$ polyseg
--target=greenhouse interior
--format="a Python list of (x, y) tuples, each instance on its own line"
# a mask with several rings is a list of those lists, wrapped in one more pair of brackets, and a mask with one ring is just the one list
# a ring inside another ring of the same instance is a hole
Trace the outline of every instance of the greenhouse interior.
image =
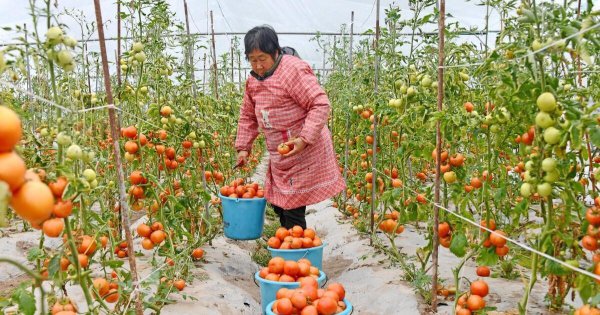
[(600, 84), (600, 1), (588, 0), (227, 0), (126, 0), (100, 1), (50, 0), (0, 1), (5, 9), (0, 19), (0, 308), (3, 314), (153, 314), (262, 315), (545, 314), (600, 315), (600, 184)]

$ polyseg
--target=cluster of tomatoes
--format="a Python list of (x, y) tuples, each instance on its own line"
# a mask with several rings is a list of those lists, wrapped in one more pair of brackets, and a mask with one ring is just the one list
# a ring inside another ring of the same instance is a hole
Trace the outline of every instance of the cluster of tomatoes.
[(300, 288), (294, 289), (280, 288), (276, 294), (276, 299), (271, 309), (273, 313), (280, 315), (300, 314), (305, 315), (332, 315), (342, 312), (346, 309), (346, 305), (343, 301), (346, 293), (342, 284), (338, 283), (332, 283), (325, 289), (318, 288), (318, 282), (313, 278), (304, 278), (300, 283)]
[(582, 246), (586, 249), (597, 253), (595, 253), (593, 257), (594, 267), (593, 271), (596, 275), (600, 276), (600, 253), (597, 252), (600, 248), (600, 197), (596, 197), (594, 201), (595, 205), (587, 209), (585, 218), (588, 223), (587, 233), (582, 239)]
[[(22, 136), (22, 131), (20, 118), (14, 111), (4, 106), (0, 106), (0, 182), (4, 182), (12, 196), (10, 202), (12, 209), (22, 218), (27, 221), (35, 228), (40, 229), (46, 221), (52, 217), (54, 205), (54, 195), (50, 188), (46, 184), (42, 182), (40, 176), (34, 172), (26, 169), (26, 165), (22, 158), (13, 149), (20, 140)], [(58, 235), (61, 232), (65, 222), (53, 220), (48, 224), (48, 230), (55, 234), (58, 229)]]
[(154, 246), (159, 245), (164, 241), (167, 235), (165, 231), (162, 223), (155, 221), (150, 226), (144, 223), (139, 224), (136, 230), (139, 236), (143, 238), (141, 243), (142, 247), (146, 250), (150, 250), (154, 248)]
[(318, 268), (312, 265), (311, 261), (304, 258), (297, 261), (289, 260), (285, 260), (280, 257), (273, 257), (268, 263), (267, 267), (262, 268), (259, 272), (259, 277), (267, 280), (279, 282), (298, 282), (305, 278), (313, 277), (315, 280), (319, 278), (320, 272)]
[(380, 222), (378, 226), (381, 231), (388, 233), (392, 233), (399, 234), (403, 232), (404, 232), (404, 227), (401, 223), (400, 225), (398, 221), (400, 215), (398, 211), (394, 210), (390, 213), (386, 213), (384, 217), (385, 218), (384, 220)]
[(231, 198), (243, 198), (247, 199), (256, 198), (264, 198), (264, 190), (262, 186), (255, 182), (246, 184), (243, 178), (239, 178), (234, 180), (228, 185), (222, 186), (220, 189), (220, 195)]
[[(480, 280), (472, 281), (469, 294), (464, 294), (459, 297), (456, 306), (456, 315), (471, 315), (472, 312), (478, 311), (485, 308), (485, 300), (483, 299), (489, 292), (489, 287), (486, 281)], [(478, 266), (477, 269), (477, 275), (481, 277), (489, 277), (490, 273), (490, 269), (485, 266)]]
[(600, 315), (600, 309), (597, 308), (586, 304), (578, 309), (572, 314), (574, 315)]
[[(489, 248), (494, 245), (495, 249), (495, 253), (499, 256), (502, 257), (508, 254), (510, 248), (506, 245), (507, 241), (504, 237), (508, 236), (506, 233), (500, 230), (496, 230), (496, 224), (494, 220), (490, 219), (489, 221), (483, 220), (480, 221), (480, 225), (494, 231), (488, 234), (490, 235), (484, 240), (483, 245), (484, 247)], [(481, 229), (483, 233), (486, 230)]]
[(292, 249), (309, 248), (321, 246), (323, 244), (321, 239), (316, 235), (316, 231), (310, 228), (304, 229), (297, 225), (289, 229), (283, 227), (277, 228), (275, 235), (268, 240), (268, 247), (275, 249)]
[(50, 313), (52, 315), (76, 315), (78, 310), (78, 309), (75, 303), (68, 298), (64, 298), (66, 299), (59, 300), (54, 303), (51, 308)]
[[(93, 280), (93, 287), (95, 291), (94, 294), (96, 298), (100, 298), (104, 300), (109, 303), (114, 303), (119, 300), (119, 295), (118, 291), (119, 287), (117, 281), (110, 281), (102, 277), (98, 277)], [(116, 273), (113, 272), (112, 274), (115, 279), (116, 277)]]

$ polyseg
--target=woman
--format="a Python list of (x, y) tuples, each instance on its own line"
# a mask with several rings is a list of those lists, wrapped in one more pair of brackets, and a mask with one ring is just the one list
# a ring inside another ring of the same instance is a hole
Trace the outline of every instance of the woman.
[[(235, 147), (238, 152), (238, 165), (246, 164), (253, 142), (261, 129), (264, 134), (270, 156), (265, 182), (265, 197), (279, 216), (282, 227), (290, 228), (297, 224), (306, 229), (305, 211), (307, 205), (317, 203), (333, 196), (345, 189), (345, 183), (339, 171), (332, 144), (331, 135), (326, 125), (330, 109), (329, 101), (308, 64), (297, 57), (284, 54), (279, 44), (276, 32), (269, 26), (259, 26), (250, 30), (245, 36), (244, 40), (246, 56), (252, 67), (251, 77), (247, 80), (243, 103), (241, 107)], [(277, 147), (282, 144), (289, 146), (290, 150), (287, 154), (280, 155)]]

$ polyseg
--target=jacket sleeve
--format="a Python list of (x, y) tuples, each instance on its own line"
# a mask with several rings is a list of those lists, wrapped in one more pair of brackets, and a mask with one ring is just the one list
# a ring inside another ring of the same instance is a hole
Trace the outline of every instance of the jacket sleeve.
[(249, 93), (248, 87), (248, 83), (247, 81), (242, 105), (240, 109), (236, 139), (235, 144), (236, 151), (251, 151), (253, 142), (258, 135), (258, 124), (255, 112), (255, 105)]
[(317, 79), (309, 65), (304, 62), (295, 65), (287, 85), (288, 92), (295, 102), (308, 111), (303, 127), (299, 135), (302, 138), (309, 144), (315, 143), (318, 139), (327, 121), (330, 110), (330, 104), (327, 95), (318, 82)]

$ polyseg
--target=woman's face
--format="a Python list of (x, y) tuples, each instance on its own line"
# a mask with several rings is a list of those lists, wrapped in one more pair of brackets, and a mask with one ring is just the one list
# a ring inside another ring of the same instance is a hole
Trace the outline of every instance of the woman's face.
[(251, 65), (253, 71), (260, 76), (264, 76), (267, 71), (273, 67), (275, 61), (271, 55), (264, 52), (258, 49), (256, 49), (248, 54), (248, 59)]

